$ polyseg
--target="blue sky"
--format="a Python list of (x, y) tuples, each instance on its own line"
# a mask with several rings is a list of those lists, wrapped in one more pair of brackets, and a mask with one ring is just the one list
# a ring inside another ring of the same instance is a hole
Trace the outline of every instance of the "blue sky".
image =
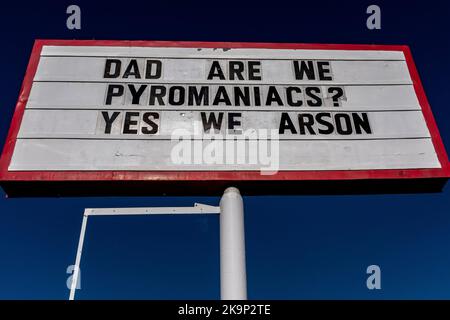
[[(0, 3), (1, 67), (0, 141), (4, 142), (33, 43), (34, 38), (223, 41), (328, 43), (406, 44), (410, 46), (445, 145), (450, 148), (450, 112), (448, 106), (448, 77), (450, 73), (450, 40), (448, 32), (450, 4), (442, 1), (323, 1), (267, 2), (181, 3), (166, 1), (129, 1), (121, 5), (105, 1), (52, 1)], [(245, 211), (248, 285), (248, 296), (252, 299), (408, 299), (450, 298), (450, 186), (439, 194), (349, 196), (286, 196), (244, 197)], [(81, 290), (77, 292), (77, 299), (218, 299), (220, 295), (219, 262), (219, 225), (217, 216), (155, 217), (92, 217), (89, 222), (81, 268)], [(7, 199), (0, 193), (0, 299), (67, 299), (66, 268), (74, 262), (83, 211), (85, 207), (157, 206), (189, 206), (196, 202), (218, 205), (219, 197), (63, 198), (39, 198)], [(366, 7), (374, 2), (382, 8), (382, 30), (371, 31), (366, 28)], [(77, 3), (82, 11), (82, 29), (76, 32), (66, 29), (66, 6)], [(371, 291), (366, 288), (366, 267), (372, 264), (380, 265), (382, 290)]]

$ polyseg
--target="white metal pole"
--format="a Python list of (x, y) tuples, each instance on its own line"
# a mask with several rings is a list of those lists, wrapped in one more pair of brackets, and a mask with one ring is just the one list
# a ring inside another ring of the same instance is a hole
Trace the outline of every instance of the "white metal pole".
[(72, 278), (72, 284), (71, 284), (69, 300), (74, 300), (76, 288), (78, 282), (80, 265), (82, 252), (87, 223), (88, 217), (86, 210), (85, 211), (83, 217), (80, 235), (78, 246), (74, 270)]
[(220, 201), (220, 264), (221, 286), (221, 300), (247, 300), (247, 295), (246, 271), (245, 250), (244, 212), (243, 209), (243, 200), (238, 189), (233, 187), (226, 189)]

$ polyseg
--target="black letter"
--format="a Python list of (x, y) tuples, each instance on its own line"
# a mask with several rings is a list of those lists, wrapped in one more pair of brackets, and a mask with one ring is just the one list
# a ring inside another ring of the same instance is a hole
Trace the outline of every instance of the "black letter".
[(128, 87), (131, 93), (132, 97), (132, 104), (140, 104), (140, 99), (147, 86), (148, 85), (140, 85), (139, 89), (136, 91), (135, 87), (133, 84), (129, 84)]
[(188, 89), (188, 105), (190, 106), (194, 105), (199, 106), (208, 106), (209, 104), (209, 87), (207, 86), (201, 86), (200, 88), (200, 92), (198, 91), (196, 86), (189, 86)]
[(131, 129), (130, 127), (138, 124), (138, 121), (130, 119), (133, 117), (139, 117), (139, 112), (126, 112), (125, 115), (125, 119), (124, 123), (123, 132), (125, 134), (137, 134), (139, 130), (135, 129)]
[(236, 106), (240, 106), (241, 101), (242, 101), (244, 106), (250, 106), (251, 104), (250, 93), (249, 86), (243, 87), (243, 91), (240, 87), (235, 86), (237, 87), (234, 87), (234, 101)]
[(370, 124), (369, 122), (367, 113), (361, 113), (362, 117), (357, 113), (352, 113), (353, 123), (354, 121), (355, 130), (357, 134), (361, 134), (362, 132), (361, 127), (367, 134), (371, 134), (372, 133)]
[(281, 115), (281, 117), (279, 129), (279, 134), (284, 134), (285, 129), (286, 130), (290, 130), (292, 134), (297, 134), (297, 132), (293, 123), (288, 114), (289, 113), (283, 112)]
[[(161, 77), (161, 73), (162, 65), (161, 61), (157, 60), (147, 60), (146, 65), (146, 76), (145, 74), (146, 79), (158, 79)], [(152, 66), (155, 65), (156, 69), (154, 74), (152, 74)]]
[(132, 76), (137, 79), (140, 79), (141, 77), (138, 66), (137, 60), (132, 58), (124, 73), (123, 78), (127, 78), (130, 76)]
[(201, 117), (205, 133), (209, 131), (213, 125), (214, 131), (218, 130), (220, 132), (223, 118), (223, 112), (219, 112), (219, 116), (217, 120), (214, 113), (210, 113), (208, 119), (206, 119), (206, 114), (205, 112), (201, 112)]
[(213, 102), (213, 105), (218, 105), (221, 103), (225, 103), (225, 105), (230, 106), (232, 105), (230, 99), (224, 86), (219, 86)]
[(283, 106), (283, 102), (278, 92), (275, 87), (276, 86), (269, 86), (266, 101), (266, 106), (271, 106), (272, 104), (272, 102), (276, 102), (279, 106)]
[(154, 122), (151, 118), (151, 117), (156, 120), (157, 119), (159, 119), (159, 113), (153, 112), (145, 112), (143, 115), (143, 120), (146, 124), (150, 125), (151, 129), (150, 129), (147, 127), (142, 127), (141, 130), (143, 134), (156, 134), (158, 131), (158, 124)]
[(305, 135), (305, 129), (306, 127), (311, 135), (315, 135), (316, 134), (313, 129), (314, 119), (313, 115), (309, 114), (298, 114), (299, 130), (300, 134)]
[(106, 100), (105, 104), (108, 105), (110, 105), (113, 97), (117, 97), (122, 96), (124, 92), (124, 88), (122, 85), (114, 84), (109, 84), (108, 86)]
[[(104, 78), (116, 78), (119, 76), (121, 67), (121, 60), (115, 59), (107, 59), (106, 61), (104, 74)], [(114, 72), (111, 72), (111, 67), (113, 63), (115, 67)]]
[(109, 117), (109, 113), (106, 111), (102, 111), (102, 115), (105, 122), (105, 134), (110, 134), (111, 132), (112, 125), (113, 123), (116, 119), (119, 116), (120, 112), (116, 111), (112, 113), (111, 117)]
[[(334, 127), (332, 123), (330, 122), (332, 120), (331, 115), (330, 113), (319, 113), (316, 115), (316, 119), (317, 123), (327, 128), (325, 129), (318, 128), (318, 132), (321, 134), (329, 134), (333, 133), (334, 129)], [(329, 118), (330, 121), (328, 121), (323, 118)]]
[(261, 106), (261, 100), (260, 87), (256, 86), (253, 87), (254, 95), (254, 105), (257, 106)]
[(244, 80), (244, 78), (242, 74), (244, 71), (244, 66), (243, 62), (239, 61), (229, 61), (229, 74), (230, 80), (235, 80), (235, 74), (239, 80)]
[(289, 87), (286, 89), (287, 101), (288, 105), (290, 106), (294, 106), (299, 107), (297, 106), (302, 106), (303, 102), (301, 98), (296, 101), (293, 101), (293, 92), (295, 92), (301, 95), (302, 93), (301, 88), (297, 87)]
[[(169, 104), (172, 105), (178, 106), (183, 104), (185, 100), (185, 88), (181, 86), (174, 86), (169, 88)], [(175, 90), (178, 90), (179, 94), (178, 95), (178, 100), (179, 101), (175, 100)]]
[[(337, 133), (343, 135), (351, 135), (353, 130), (352, 129), (351, 120), (349, 114), (339, 113), (335, 115), (335, 121), (336, 125)], [(345, 128), (343, 128), (342, 124), (341, 119), (343, 119), (345, 123)]]
[(330, 67), (330, 62), (326, 61), (321, 61), (317, 62), (317, 65), (319, 77), (320, 80), (332, 80), (331, 72)]
[(248, 68), (249, 80), (261, 80), (261, 69), (260, 71), (261, 62), (259, 61), (248, 61)]
[(225, 77), (222, 70), (220, 65), (218, 61), (213, 61), (211, 66), (210, 71), (207, 78), (208, 80), (212, 80), (215, 77), (219, 77), (220, 80), (225, 80)]
[(318, 87), (306, 87), (305, 90), (306, 95), (312, 99), (307, 99), (307, 101), (306, 101), (308, 106), (317, 107), (322, 106), (322, 99), (318, 96), (315, 94), (321, 94), (321, 89)]
[(228, 129), (233, 131), (235, 126), (240, 126), (241, 124), (242, 123), (238, 120), (235, 120), (235, 117), (241, 117), (241, 113), (228, 113)]
[(164, 105), (163, 97), (166, 95), (166, 88), (165, 86), (157, 85), (153, 85), (150, 87), (150, 91), (149, 104), (151, 105), (155, 105), (155, 97), (158, 101), (158, 105)]

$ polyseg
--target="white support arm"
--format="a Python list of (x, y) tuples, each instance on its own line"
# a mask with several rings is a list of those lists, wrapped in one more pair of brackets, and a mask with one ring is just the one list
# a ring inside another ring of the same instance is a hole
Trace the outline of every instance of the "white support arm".
[(153, 207), (131, 208), (104, 208), (86, 209), (85, 213), (90, 216), (104, 216), (127, 215), (138, 215), (161, 214), (220, 214), (220, 207), (212, 206), (203, 204), (195, 203), (194, 207)]
[(90, 216), (113, 216), (130, 215), (175, 214), (220, 214), (220, 207), (207, 205), (203, 204), (195, 203), (193, 207), (166, 207), (120, 208), (91, 208), (85, 209), (82, 224), (77, 251), (75, 264), (70, 291), (69, 300), (74, 300), (76, 288), (79, 276), (79, 270), (87, 224), (88, 218)]

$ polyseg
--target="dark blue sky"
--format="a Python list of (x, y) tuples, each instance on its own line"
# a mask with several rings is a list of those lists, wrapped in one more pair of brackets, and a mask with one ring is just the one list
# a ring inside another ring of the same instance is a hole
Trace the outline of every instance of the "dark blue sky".
[[(203, 3), (129, 0), (121, 4), (111, 1), (73, 1), (1, 2), (0, 9), (1, 60), (0, 137), (1, 145), (5, 139), (29, 56), (35, 38), (145, 40), (161, 40), (403, 44), (410, 46), (445, 144), (449, 150), (450, 141), (449, 78), (450, 72), (450, 39), (449, 35), (450, 5), (447, 1), (277, 1), (248, 3), (244, 1), (209, 2)], [(441, 194), (341, 196), (244, 197), (245, 211), (248, 284), (248, 297), (254, 299), (355, 298), (359, 299), (390, 298), (450, 298), (450, 186)], [(219, 299), (219, 228), (217, 216), (165, 217), (92, 217), (89, 222), (81, 271), (82, 289), (76, 293), (79, 299), (135, 298), (140, 299)], [(159, 197), (135, 198), (74, 198), (8, 199), (0, 192), (0, 298), (64, 299), (68, 297), (66, 268), (74, 262), (83, 211), (85, 207), (149, 206), (189, 206), (196, 202), (218, 205), (219, 198)], [(82, 28), (79, 32), (66, 29), (66, 7), (74, 2), (82, 8)], [(382, 9), (382, 30), (371, 31), (366, 28), (366, 7), (377, 3)], [(382, 290), (370, 291), (366, 288), (366, 267), (372, 264), (380, 265), (382, 274)]]

